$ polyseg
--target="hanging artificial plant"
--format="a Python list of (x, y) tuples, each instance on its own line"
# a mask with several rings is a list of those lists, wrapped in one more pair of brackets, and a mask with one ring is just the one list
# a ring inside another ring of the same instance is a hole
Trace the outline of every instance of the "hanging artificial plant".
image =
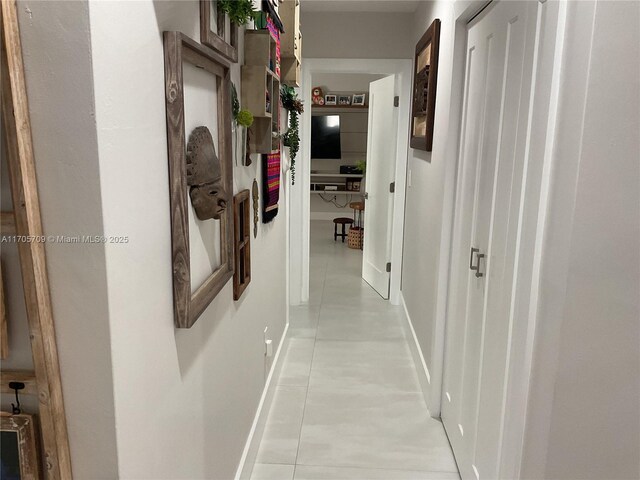
[(231, 94), (232, 114), (233, 118), (237, 125), (243, 126), (249, 128), (253, 124), (254, 118), (250, 111), (240, 108), (240, 103), (239, 101), (235, 84), (231, 83)]
[(254, 10), (253, 4), (252, 0), (218, 0), (218, 8), (229, 16), (231, 22), (237, 25), (246, 25), (250, 20), (254, 20), (260, 12)]
[(283, 108), (290, 112), (290, 117), (289, 128), (283, 136), (283, 145), (289, 147), (291, 166), (292, 184), (295, 184), (295, 158), (299, 149), (299, 126), (298, 115), (304, 111), (302, 101), (298, 99), (298, 96), (293, 87), (284, 85), (281, 89), (281, 97)]
[(235, 121), (236, 120), (239, 112), (240, 110), (240, 104), (237, 93), (236, 87), (234, 83), (231, 83), (231, 93), (232, 115)]
[(254, 118), (250, 111), (243, 109), (241, 110), (240, 110), (236, 118), (236, 120), (237, 124), (245, 127), (248, 128), (253, 124), (254, 120)]

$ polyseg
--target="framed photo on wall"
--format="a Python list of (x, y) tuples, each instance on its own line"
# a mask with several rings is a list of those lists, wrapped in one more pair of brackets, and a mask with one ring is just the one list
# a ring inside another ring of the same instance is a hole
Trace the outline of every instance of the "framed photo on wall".
[(213, 49), (234, 63), (238, 61), (238, 26), (230, 21), (228, 15), (223, 12), (219, 7), (217, 0), (200, 0), (200, 39), (201, 43)]
[(40, 467), (39, 452), (36, 432), (37, 432), (35, 419), (34, 415), (22, 414), (15, 415), (4, 412), (0, 412), (0, 427), (0, 457), (2, 461), (2, 478), (15, 478), (36, 480), (40, 478)]
[(352, 105), (357, 106), (365, 106), (366, 93), (360, 93), (358, 94), (354, 94), (353, 96)]
[(411, 148), (428, 151), (432, 151), (435, 106), (437, 82), (440, 27), (440, 19), (435, 19), (418, 42), (416, 46), (413, 85), (413, 92), (411, 116), (411, 137), (410, 144)]

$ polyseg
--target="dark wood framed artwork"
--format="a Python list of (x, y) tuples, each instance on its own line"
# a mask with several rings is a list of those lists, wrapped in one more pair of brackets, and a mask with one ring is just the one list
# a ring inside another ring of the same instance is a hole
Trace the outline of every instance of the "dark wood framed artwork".
[(36, 423), (34, 415), (22, 414), (15, 415), (5, 412), (0, 412), (0, 446), (2, 462), (2, 470), (3, 478), (19, 478), (23, 480), (36, 480), (40, 478), (40, 465)]
[(440, 19), (435, 19), (416, 45), (411, 120), (411, 137), (410, 144), (411, 148), (432, 151), (437, 81), (440, 27)]
[(2, 265), (0, 261), (0, 359), (4, 360), (8, 357), (9, 353), (8, 334), (8, 328), (7, 311), (5, 303), (4, 283), (2, 273)]
[(234, 249), (235, 264), (233, 290), (234, 292), (234, 300), (239, 300), (251, 280), (250, 229), (251, 231), (250, 206), (250, 191), (247, 189), (238, 193), (234, 198), (234, 220), (235, 218)]
[(187, 62), (212, 74), (216, 77), (217, 95), (218, 156), (221, 166), (223, 188), (227, 192), (233, 192), (231, 124), (231, 98), (230, 65), (228, 61), (213, 51), (199, 44), (180, 32), (170, 31), (164, 33), (165, 77), (165, 93), (170, 193), (174, 312), (174, 323), (177, 328), (190, 328), (223, 287), (233, 276), (233, 210), (229, 204), (220, 218), (220, 266), (191, 294), (191, 278), (189, 232), (189, 188), (187, 182), (187, 173), (185, 137), (183, 62)]
[(228, 20), (228, 15), (217, 8), (217, 0), (200, 0), (200, 39), (201, 43), (213, 49), (234, 63), (238, 61), (238, 26)]

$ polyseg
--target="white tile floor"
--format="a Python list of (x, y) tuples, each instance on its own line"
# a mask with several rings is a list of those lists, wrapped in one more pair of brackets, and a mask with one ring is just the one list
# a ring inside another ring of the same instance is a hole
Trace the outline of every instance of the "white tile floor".
[(283, 365), (252, 475), (252, 480), (439, 480), (459, 479), (453, 456), (441, 423), (430, 417), (421, 393), (416, 370), (405, 334), (403, 310), (386, 302), (360, 278), (362, 256), (360, 251), (350, 249), (339, 241), (333, 242), (332, 222), (311, 222), (310, 305), (292, 308), (288, 347), (284, 353)]

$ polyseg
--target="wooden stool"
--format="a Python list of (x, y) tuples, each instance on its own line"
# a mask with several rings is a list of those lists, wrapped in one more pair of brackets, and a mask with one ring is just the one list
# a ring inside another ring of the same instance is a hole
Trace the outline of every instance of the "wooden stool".
[[(353, 224), (354, 220), (350, 218), (344, 217), (338, 217), (333, 220), (334, 226), (334, 241), (337, 241), (339, 235), (342, 239), (343, 244), (347, 235), (346, 230), (346, 225), (350, 225)], [(342, 224), (342, 233), (338, 233), (338, 224)]]

